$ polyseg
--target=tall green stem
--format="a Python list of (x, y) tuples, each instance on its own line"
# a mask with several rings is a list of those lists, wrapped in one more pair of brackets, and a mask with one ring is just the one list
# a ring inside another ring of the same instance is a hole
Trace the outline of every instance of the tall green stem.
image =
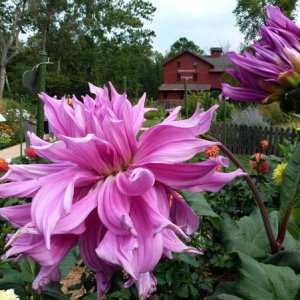
[[(280, 246), (277, 242), (274, 236), (266, 208), (264, 204), (264, 202), (260, 194), (250, 176), (248, 174), (244, 176), (244, 178), (248, 184), (248, 185), (252, 191), (259, 209), (261, 214), (266, 232), (268, 238), (272, 253), (276, 253), (280, 250)], [(237, 167), (241, 169), (246, 173), (247, 173), (245, 169), (230, 150), (222, 144), (219, 145), (220, 148)], [(205, 135), (204, 138), (211, 141), (219, 142), (214, 138), (208, 135)]]

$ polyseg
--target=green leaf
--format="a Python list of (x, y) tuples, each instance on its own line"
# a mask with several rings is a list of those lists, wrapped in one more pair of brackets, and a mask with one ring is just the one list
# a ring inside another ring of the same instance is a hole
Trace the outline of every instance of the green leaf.
[(280, 198), (279, 219), (279, 224), (281, 224), (286, 215), (292, 207), (296, 207), (300, 206), (300, 143), (296, 147), (294, 152), (290, 159), (286, 168), (283, 175), (283, 179), (280, 192)]
[(25, 278), (23, 274), (12, 268), (9, 264), (10, 263), (7, 263), (0, 266), (0, 284), (7, 284), (11, 283), (15, 284), (19, 284), (21, 285), (25, 283)]
[(264, 263), (279, 266), (287, 266), (294, 270), (298, 275), (300, 272), (300, 250), (295, 250), (297, 251), (282, 251), (271, 256), (264, 260)]
[[(219, 289), (218, 287), (214, 298), (206, 298), (210, 300), (215, 299), (230, 299), (230, 298), (223, 296), (231, 294), (242, 299), (251, 300), (256, 300), (260, 299), (267, 300), (275, 300), (296, 299), (300, 286), (300, 276), (295, 274), (293, 270), (288, 267), (275, 266), (266, 264), (260, 263), (251, 257), (241, 253), (235, 253), (238, 263), (238, 271), (235, 282), (228, 284), (223, 284)], [(222, 296), (226, 298), (217, 298), (217, 296)], [(229, 290), (231, 293), (227, 294)]]
[[(223, 215), (222, 228), (222, 236), (227, 252), (241, 252), (255, 258), (262, 259), (267, 257), (271, 252), (269, 243), (262, 220), (260, 213), (257, 208), (250, 216), (245, 216), (238, 220), (233, 220), (227, 215)], [(298, 244), (288, 232), (287, 233), (283, 246), (285, 250), (295, 250), (298, 246)], [(274, 210), (269, 216), (273, 232), (277, 232), (278, 220), (278, 213)]]
[(180, 253), (182, 254), (177, 254), (176, 256), (176, 260), (186, 263), (192, 266), (197, 268), (198, 266), (199, 268), (200, 263), (196, 258), (196, 256), (192, 254)]
[(198, 216), (208, 216), (215, 217), (219, 218), (219, 217), (213, 210), (202, 193), (192, 193), (186, 190), (181, 190), (180, 193)]
[(220, 295), (215, 295), (205, 298), (207, 300), (244, 300), (243, 298), (237, 297), (233, 295), (225, 294), (218, 294)]
[(95, 293), (91, 294), (90, 294), (84, 297), (83, 296), (83, 300), (97, 300), (97, 294)]
[(48, 284), (43, 290), (42, 295), (42, 299), (45, 300), (69, 300), (70, 298), (64, 294), (62, 293), (61, 288), (59, 283), (51, 282), (53, 283)]
[(70, 271), (74, 268), (76, 264), (79, 260), (78, 251), (76, 247), (74, 247), (66, 256), (63, 260), (60, 265), (61, 274), (62, 278), (65, 278)]

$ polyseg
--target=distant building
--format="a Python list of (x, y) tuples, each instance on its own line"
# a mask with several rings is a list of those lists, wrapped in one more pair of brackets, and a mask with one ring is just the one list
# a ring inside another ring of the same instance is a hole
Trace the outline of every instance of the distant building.
[(178, 55), (166, 61), (163, 65), (163, 83), (159, 88), (159, 95), (158, 93), (159, 102), (168, 106), (174, 106), (184, 98), (184, 79), (187, 78), (187, 90), (196, 92), (203, 91), (221, 90), (221, 77), (227, 67), (232, 65), (222, 53), (222, 48), (216, 47), (210, 49), (211, 53), (210, 55), (197, 55), (189, 51), (185, 51)]

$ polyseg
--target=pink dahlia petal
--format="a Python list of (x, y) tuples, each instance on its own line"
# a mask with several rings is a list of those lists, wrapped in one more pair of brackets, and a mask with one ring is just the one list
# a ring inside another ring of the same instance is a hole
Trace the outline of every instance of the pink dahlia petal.
[(194, 137), (192, 130), (165, 125), (155, 125), (142, 134), (138, 143), (138, 149), (134, 157), (133, 163), (136, 165), (141, 165), (149, 163), (169, 163), (171, 164), (187, 160), (191, 158), (201, 151), (216, 144), (216, 143), (198, 139)]
[(60, 164), (41, 164), (11, 165), (10, 168), (9, 172), (8, 172), (0, 179), (2, 180), (17, 181), (21, 181), (33, 179), (37, 179), (43, 176), (54, 174), (60, 172), (73, 165), (66, 163), (62, 163)]
[(163, 232), (164, 244), (164, 249), (171, 252), (182, 253), (186, 253), (203, 254), (202, 252), (193, 247), (186, 246), (176, 235), (174, 232), (168, 229), (167, 229)]
[(39, 188), (41, 187), (41, 181), (40, 183), (37, 179), (35, 180), (29, 180), (21, 182), (11, 182), (3, 184), (0, 185), (0, 197), (4, 198), (13, 197), (17, 197), (21, 198), (22, 197), (26, 197), (30, 198), (34, 196)]
[(134, 201), (132, 205), (132, 219), (137, 232), (138, 233), (137, 238), (138, 247), (133, 251), (133, 267), (136, 275), (142, 273), (152, 271), (161, 258), (163, 251), (163, 238), (161, 233), (156, 233), (156, 224), (153, 223), (153, 219), (151, 217), (144, 208), (144, 203), (141, 201)]
[(28, 135), (31, 141), (32, 148), (35, 149), (38, 155), (39, 156), (53, 162), (68, 162), (70, 157), (71, 157), (71, 153), (66, 149), (66, 144), (61, 141), (60, 141), (53, 143), (49, 143), (45, 141), (44, 141), (35, 135), (34, 133), (28, 132)]
[(143, 194), (149, 190), (153, 185), (155, 181), (155, 178), (152, 172), (147, 169), (141, 168), (136, 168), (131, 172), (123, 173), (119, 173), (116, 177), (116, 183), (118, 188), (124, 195), (131, 196), (137, 196)]
[(146, 273), (139, 274), (138, 278), (135, 283), (135, 284), (137, 287), (140, 299), (147, 299), (152, 293), (156, 291), (156, 284), (157, 282), (155, 278), (152, 273), (148, 272), (144, 272)]
[(120, 193), (118, 189), (114, 177), (108, 177), (102, 185), (98, 195), (98, 213), (101, 221), (104, 225), (109, 230), (115, 234), (126, 235), (130, 233), (136, 234), (135, 230), (133, 226), (131, 218), (129, 214), (131, 203), (131, 199), (123, 194)]
[(26, 225), (27, 223), (31, 222), (31, 217), (30, 212), (31, 208), (31, 204), (22, 204), (24, 205), (20, 205), (9, 207), (4, 207), (0, 208), (0, 216), (4, 218), (8, 221), (14, 226), (17, 227), (21, 227)]
[(108, 231), (107, 231), (103, 239), (97, 248), (96, 252), (100, 259), (104, 260), (104, 261), (113, 265), (122, 267), (128, 274), (135, 278), (135, 273), (133, 267), (133, 250), (137, 248), (138, 246), (136, 238), (131, 235), (116, 235)]
[(50, 249), (50, 238), (53, 231), (58, 221), (64, 212), (63, 200), (65, 193), (65, 189), (70, 179), (70, 173), (67, 177), (62, 174), (61, 176), (57, 176), (56, 180), (49, 183), (44, 184), (40, 189), (35, 196), (32, 201), (31, 213), (34, 222), (39, 231), (44, 234), (45, 239), (46, 243), (48, 249)]
[(229, 160), (225, 158), (220, 156), (219, 157), (205, 161), (197, 163), (189, 164), (185, 163), (177, 164), (146, 164), (147, 168), (154, 174), (156, 180), (174, 189), (197, 189), (197, 186), (202, 184), (206, 182), (216, 171), (216, 166), (221, 165), (226, 166)]
[(108, 290), (110, 286), (110, 282), (112, 275), (115, 270), (112, 266), (100, 259), (96, 252), (96, 249), (103, 238), (107, 230), (101, 223), (99, 219), (96, 210), (88, 217), (86, 227), (87, 229), (84, 234), (80, 235), (79, 240), (79, 247), (81, 256), (86, 266), (92, 270), (96, 272), (97, 288), (97, 294), (100, 299)]
[(225, 185), (231, 181), (235, 178), (239, 176), (243, 176), (247, 174), (240, 169), (235, 170), (237, 171), (227, 173), (217, 172), (216, 172), (205, 182), (195, 189), (191, 189), (191, 191), (196, 192), (208, 191), (213, 192), (217, 192)]
[(106, 169), (110, 166), (107, 162), (113, 163), (113, 159), (115, 155), (113, 148), (110, 144), (96, 137), (92, 134), (88, 134), (87, 136), (80, 138), (75, 138), (63, 136), (61, 137), (65, 143), (67, 148), (70, 152), (70, 156), (68, 160), (72, 162), (77, 165), (84, 167), (84, 168), (96, 171), (100, 173), (104, 173)]
[(145, 92), (138, 102), (133, 108), (133, 122), (132, 127), (133, 125), (133, 131), (134, 135), (137, 135), (143, 124), (145, 120), (144, 113), (144, 108), (146, 96)]
[(218, 105), (215, 105), (208, 110), (208, 111), (201, 113), (200, 112), (200, 105), (198, 102), (196, 109), (194, 113), (189, 119), (176, 121), (175, 118), (177, 111), (175, 110), (171, 114), (171, 115), (162, 122), (161, 125), (169, 125), (177, 127), (191, 129), (194, 135), (197, 135), (205, 133), (209, 130), (211, 123), (212, 118), (214, 113), (218, 107)]
[(268, 95), (268, 93), (263, 91), (255, 90), (250, 88), (234, 87), (224, 83), (222, 85), (222, 94), (236, 100), (241, 101), (245, 101), (245, 102), (249, 101), (260, 102), (264, 100)]
[(294, 33), (296, 36), (300, 37), (300, 28), (293, 22), (289, 19), (281, 12), (280, 8), (275, 6), (269, 5), (267, 8), (267, 14), (268, 18), (269, 18), (267, 22), (269, 26), (273, 26), (276, 28), (282, 28)]
[(97, 207), (97, 195), (99, 192), (99, 188), (96, 187), (94, 190), (90, 191), (87, 195), (83, 197), (72, 206), (70, 213), (61, 217), (57, 223), (55, 227), (53, 232), (54, 234), (73, 233), (80, 234), (84, 232), (87, 228), (84, 222), (88, 216), (91, 212), (93, 210)]
[(34, 289), (39, 293), (41, 293), (44, 286), (48, 284), (51, 281), (59, 281), (61, 276), (60, 271), (57, 265), (52, 265), (54, 266), (42, 266), (37, 276), (33, 282), (32, 285), (33, 289)]
[(199, 226), (199, 218), (183, 199), (179, 197), (176, 193), (172, 193), (172, 202), (170, 210), (170, 220), (175, 224), (181, 228), (186, 234), (191, 234), (195, 232), (198, 228)]

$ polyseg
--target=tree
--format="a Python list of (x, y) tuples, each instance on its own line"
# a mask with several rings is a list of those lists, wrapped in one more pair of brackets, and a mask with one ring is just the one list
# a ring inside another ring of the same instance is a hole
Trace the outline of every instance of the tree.
[(204, 53), (204, 51), (197, 45), (192, 41), (187, 39), (186, 37), (180, 37), (176, 42), (171, 45), (170, 50), (167, 54), (167, 58), (175, 56), (186, 50), (193, 52), (195, 54), (199, 55), (203, 55)]
[(297, 4), (297, 0), (251, 0), (253, 1), (245, 0), (238, 0), (236, 8), (232, 11), (235, 15), (237, 20), (237, 24), (240, 30), (245, 36), (245, 43), (248, 44), (257, 37), (259, 30), (260, 25), (265, 24), (266, 18), (266, 6), (271, 5), (278, 6), (286, 16), (292, 19), (294, 18), (294, 12)]
[(3, 96), (5, 82), (6, 78), (6, 72), (7, 66), (18, 53), (19, 51), (19, 35), (22, 28), (22, 24), (25, 10), (27, 4), (27, 0), (22, 0), (18, 1), (0, 1), (0, 49), (1, 53), (0, 64), (0, 100)]
[[(33, 36), (28, 40), (26, 53), (31, 57), (35, 57), (44, 44), (50, 58), (56, 65), (48, 65), (47, 84), (47, 92), (61, 96), (66, 93), (73, 93), (80, 95), (86, 92), (88, 80), (100, 86), (110, 80), (114, 82), (119, 91), (123, 91), (123, 77), (127, 76), (127, 94), (134, 97), (143, 91), (144, 86), (150, 87), (153, 95), (153, 85), (148, 84), (144, 79), (143, 74), (153, 67), (154, 62), (151, 58), (153, 54), (151, 43), (154, 32), (144, 28), (144, 20), (151, 20), (155, 9), (150, 2), (143, 0), (132, 0), (128, 1), (118, 0), (110, 0), (92, 1), (88, 0), (54, 1), (57, 7), (49, 6), (50, 0), (36, 0), (30, 5), (29, 14), (33, 16), (38, 13), (39, 17), (32, 21)], [(60, 13), (61, 8), (67, 3), (63, 13)], [(47, 37), (45, 42), (45, 28)], [(159, 76), (155, 72), (153, 76)], [(153, 79), (156, 85), (157, 80)], [(13, 76), (13, 72), (8, 73)]]

